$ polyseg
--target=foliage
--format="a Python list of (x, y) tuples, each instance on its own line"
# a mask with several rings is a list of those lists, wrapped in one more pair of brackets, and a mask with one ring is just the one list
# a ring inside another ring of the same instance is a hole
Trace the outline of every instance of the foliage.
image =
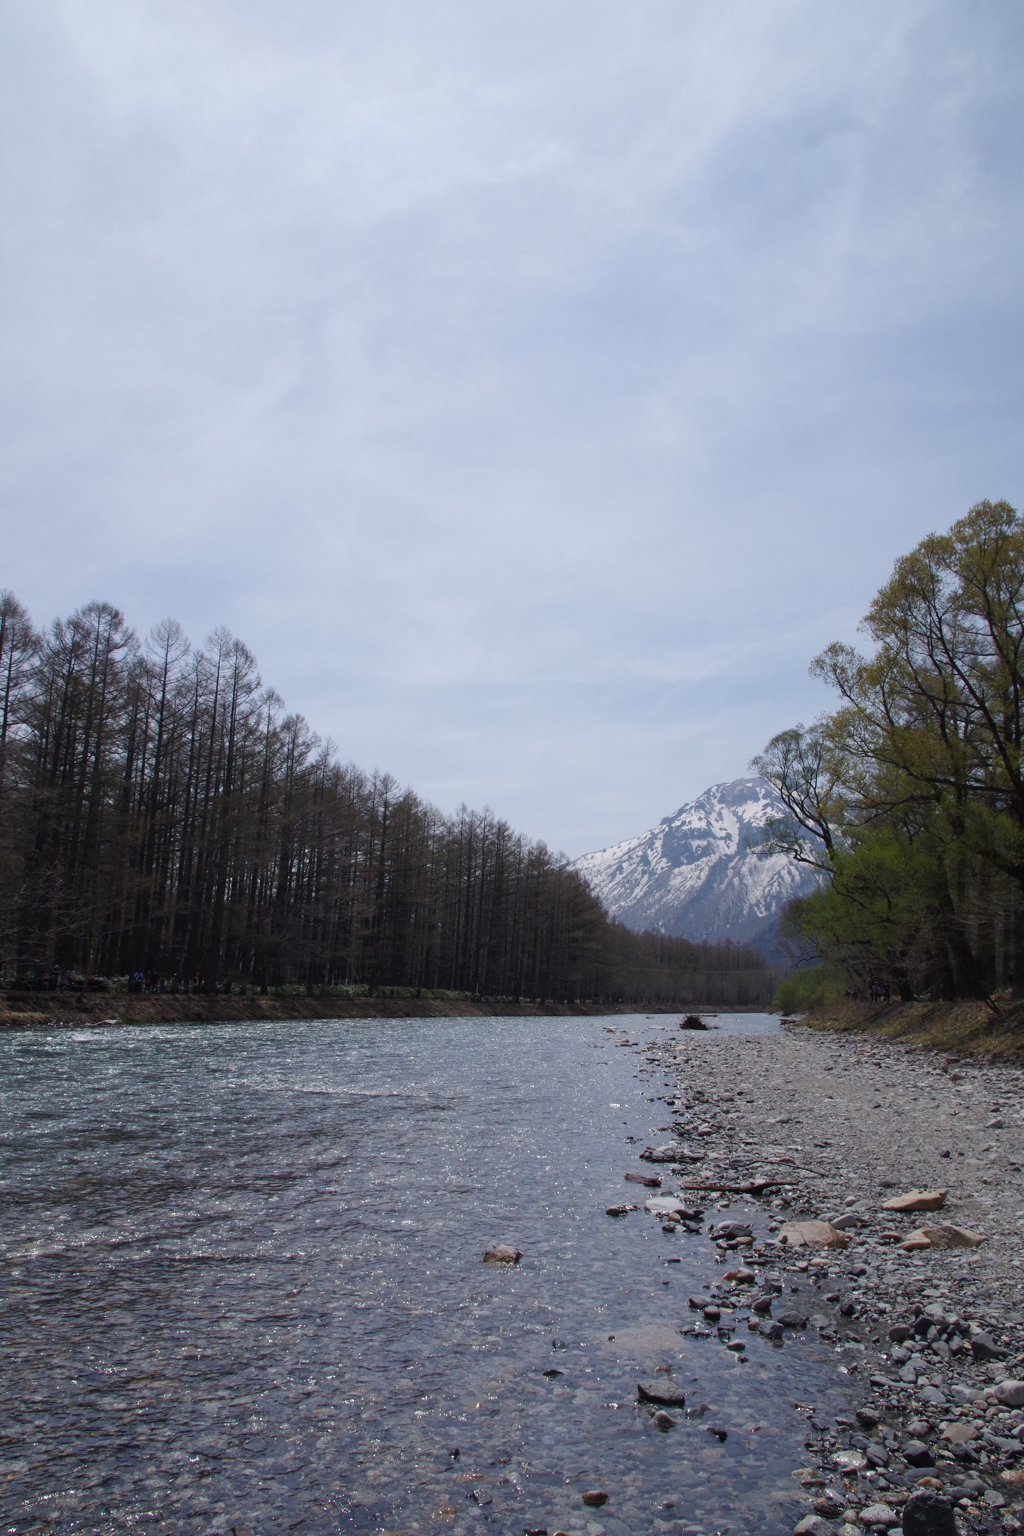
[(794, 971), (782, 981), (773, 998), (771, 1006), (772, 1011), (787, 1014), (803, 1013), (815, 1005), (843, 996), (849, 985), (841, 969), (826, 962), (804, 967)]
[(942, 536), (931, 535), (899, 562), (871, 606), (864, 627), (876, 646), (867, 658), (845, 645), (833, 644), (813, 663), (812, 671), (838, 691), (840, 707), (808, 729), (798, 726), (775, 737), (753, 765), (777, 787), (788, 814), (769, 827), (765, 845), (815, 865), (823, 875), (820, 890), (794, 905), (787, 918), (788, 932), (843, 967), (856, 987), (891, 983), (901, 996), (982, 997), (1011, 982), (1024, 945), (1024, 533), (1019, 514), (1006, 503), (982, 502)]
[(444, 815), (388, 776), (344, 764), (261, 679), (252, 653), (223, 629), (196, 651), (173, 619), (159, 624), (143, 645), (116, 608), (95, 602), (37, 634), (16, 598), (0, 593), (0, 970), (7, 984), (49, 986), (55, 978), (158, 976), (169, 990), (349, 989), (569, 1001), (582, 998), (650, 1004), (768, 1001), (775, 976), (756, 951), (632, 933), (611, 921), (582, 879), (543, 844), (530, 842), (488, 811)]

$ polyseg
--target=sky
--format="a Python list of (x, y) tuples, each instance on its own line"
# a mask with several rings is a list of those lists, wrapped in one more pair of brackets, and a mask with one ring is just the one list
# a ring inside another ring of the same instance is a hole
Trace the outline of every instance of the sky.
[(0, 576), (41, 626), (94, 598), (117, 604), (140, 632), (173, 613), (197, 644), (223, 623), (255, 651), (264, 678), (350, 761), (388, 771), (445, 810), (484, 805), (571, 857), (643, 831), (715, 782), (738, 777), (772, 734), (831, 706), (807, 664), (832, 639), (856, 640), (859, 621), (899, 555), (985, 497), (1023, 504), (1024, 10), (1017, 1), (862, 0), (846, 6), (800, 0), (328, 0), (40, 0), (0, 11)]

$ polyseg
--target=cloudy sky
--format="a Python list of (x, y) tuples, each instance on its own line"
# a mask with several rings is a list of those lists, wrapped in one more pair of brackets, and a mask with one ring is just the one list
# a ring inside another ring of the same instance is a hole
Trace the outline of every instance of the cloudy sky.
[(1022, 502), (1024, 11), (1018, 1), (580, 0), (41, 0), (4, 7), (0, 21), (0, 575), (42, 623), (94, 597), (117, 603), (141, 631), (173, 612), (197, 642), (223, 622), (254, 648), (266, 678), (352, 761), (389, 770), (444, 808), (488, 804), (521, 829), (575, 855), (643, 830), (714, 781), (739, 775), (770, 734), (829, 705), (806, 665), (831, 638), (849, 638), (896, 555), (985, 496)]

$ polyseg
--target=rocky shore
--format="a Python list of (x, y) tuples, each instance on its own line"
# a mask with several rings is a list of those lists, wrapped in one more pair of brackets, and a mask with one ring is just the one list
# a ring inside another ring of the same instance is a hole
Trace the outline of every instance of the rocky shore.
[[(852, 1034), (819, 1034), (795, 1025), (774, 1036), (681, 1032), (656, 1049), (678, 1090), (667, 1097), (673, 1141), (644, 1149), (639, 1167), (660, 1182), (652, 1212), (669, 1227), (715, 1242), (723, 1278), (691, 1301), (691, 1332), (714, 1336), (738, 1353), (793, 1347), (812, 1333), (834, 1348), (836, 1370), (849, 1380), (851, 1412), (831, 1416), (807, 1407), (806, 1463), (793, 1474), (807, 1495), (807, 1515), (796, 1527), (801, 1536), (853, 1536), (902, 1528), (915, 1536), (1024, 1531), (1024, 1198), (1024, 1107), (1021, 1069), (967, 1061)], [(928, 1190), (931, 1209), (887, 1209), (903, 1195)], [(919, 1229), (946, 1231), (927, 1245)]]
[[(177, 994), (152, 995), (71, 992), (0, 994), (0, 1029), (96, 1025), (175, 1023), (207, 1023), (354, 1018), (529, 1017), (598, 1016), (636, 1013), (636, 1005), (597, 1003), (538, 1003), (451, 997), (439, 998), (391, 997), (386, 989), (373, 997), (262, 996), (256, 993), (212, 996)], [(679, 1012), (666, 1007), (648, 1006), (648, 1013)]]

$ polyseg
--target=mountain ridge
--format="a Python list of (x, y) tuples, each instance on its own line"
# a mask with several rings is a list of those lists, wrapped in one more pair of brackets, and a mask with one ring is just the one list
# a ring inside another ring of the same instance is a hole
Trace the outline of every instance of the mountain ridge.
[(611, 915), (636, 932), (651, 930), (696, 941), (731, 941), (751, 945), (779, 963), (784, 959), (779, 950), (779, 925), (783, 908), (792, 898), (812, 892), (818, 882), (814, 872), (783, 854), (761, 854), (753, 850), (767, 819), (785, 812), (775, 789), (760, 777), (746, 777), (713, 785), (645, 833), (577, 858), (572, 866), (587, 882)]

